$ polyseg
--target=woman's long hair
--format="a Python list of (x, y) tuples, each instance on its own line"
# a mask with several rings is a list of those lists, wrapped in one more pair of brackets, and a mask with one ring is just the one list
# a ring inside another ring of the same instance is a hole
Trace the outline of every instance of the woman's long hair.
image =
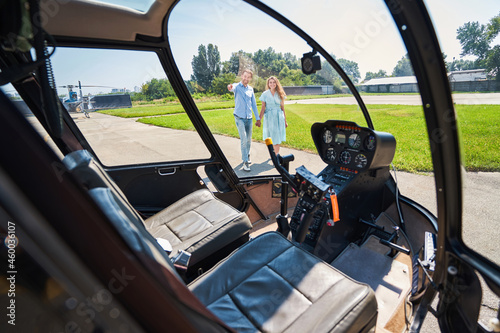
[(279, 81), (275, 76), (272, 76), (268, 78), (266, 82), (266, 89), (270, 90), (269, 83), (270, 80), (274, 80), (276, 83), (276, 89), (282, 101), (284, 101), (286, 97), (286, 94)]

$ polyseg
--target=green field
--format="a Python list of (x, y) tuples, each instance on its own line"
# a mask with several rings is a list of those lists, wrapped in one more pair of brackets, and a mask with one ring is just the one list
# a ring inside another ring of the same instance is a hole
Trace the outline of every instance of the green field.
[[(133, 102), (133, 108), (102, 110), (98, 112), (106, 114), (126, 118), (135, 118), (182, 113), (185, 111), (180, 102), (166, 102), (162, 100), (156, 100), (158, 101), (144, 102)], [(217, 97), (213, 97), (202, 100), (195, 100), (196, 105), (200, 111), (230, 108), (234, 108), (234, 99), (227, 101), (217, 100)], [(336, 98), (353, 96), (350, 94), (335, 94), (333, 95), (324, 95), (288, 96), (287, 100), (319, 99), (320, 98)], [(260, 110), (259, 94), (256, 95), (257, 104)], [(379, 95), (372, 93), (361, 93), (361, 95)], [(406, 94), (397, 94), (400, 95), (408, 95)], [(414, 93), (409, 93), (410, 95)]]
[[(145, 117), (163, 115), (184, 113), (184, 107), (179, 103), (168, 103), (166, 104), (140, 105), (129, 108), (117, 109), (103, 110), (98, 112), (110, 115), (128, 118)], [(209, 110), (230, 108), (234, 108), (234, 101), (210, 101), (208, 102), (202, 102), (196, 103), (198, 108), (200, 111)]]
[[(397, 169), (412, 172), (427, 172), (432, 171), (430, 149), (421, 106), (395, 105), (367, 105), (376, 130), (392, 133), (397, 141), (396, 154), (394, 160), (394, 164)], [(465, 168), (469, 171), (500, 171), (500, 105), (455, 105), (459, 122)], [(287, 130), (287, 141), (282, 146), (313, 152), (317, 152), (310, 134), (311, 125), (317, 121), (324, 121), (329, 119), (348, 120), (356, 122), (361, 126), (366, 126), (363, 116), (356, 105), (308, 104), (290, 104), (285, 107), (289, 126)], [(193, 126), (179, 104), (166, 107), (137, 107), (130, 109), (114, 110), (114, 115), (127, 116), (121, 113), (134, 114), (134, 117), (142, 117), (139, 122), (170, 128), (186, 130), (194, 130)], [(207, 124), (213, 133), (234, 137), (238, 137), (232, 114), (231, 101), (197, 103)], [(262, 128), (254, 127), (253, 140), (262, 141)], [(143, 117), (147, 114), (148, 116), (156, 115), (155, 117)]]

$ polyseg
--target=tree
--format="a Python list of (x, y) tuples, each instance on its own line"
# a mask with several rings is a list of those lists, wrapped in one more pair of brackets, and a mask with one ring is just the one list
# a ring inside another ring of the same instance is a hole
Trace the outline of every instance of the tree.
[[(310, 76), (316, 84), (325, 85), (332, 85), (335, 93), (342, 93), (342, 80), (340, 76), (330, 63), (325, 60), (322, 63), (322, 67), (321, 71), (315, 73)], [(335, 57), (333, 54), (332, 56), (334, 59)]]
[(462, 51), (461, 56), (472, 55), (477, 57), (480, 59), (484, 59), (489, 48), (489, 42), (487, 36), (486, 29), (487, 29), (485, 25), (480, 25), (479, 22), (467, 22), (462, 26), (457, 29), (457, 39), (459, 40), (462, 47)]
[(490, 76), (496, 78), (496, 80), (500, 80), (500, 45), (496, 45), (490, 50), (489, 55), (485, 61), (485, 67), (489, 73)]
[(166, 79), (158, 79), (154, 78), (150, 81), (149, 81), (142, 85), (141, 90), (142, 94), (144, 95), (147, 100), (151, 100), (164, 98), (170, 96), (176, 96), (170, 82)]
[(282, 86), (296, 86), (311, 85), (315, 83), (310, 75), (306, 75), (299, 69), (289, 69), (286, 65), (279, 74), (278, 77)]
[(266, 48), (268, 49), (262, 50), (260, 49), (253, 54), (252, 58), (255, 64), (257, 65), (256, 68), (258, 72), (257, 74), (262, 77), (268, 77), (272, 75), (277, 76), (283, 69), (286, 65), (290, 69), (296, 69), (300, 68), (297, 58), (289, 53), (284, 54), (280, 53), (276, 53), (274, 49), (270, 47)]
[(214, 44), (208, 44), (207, 51), (207, 60), (208, 68), (209, 72), (212, 77), (212, 79), (215, 77), (219, 76), (221, 67), (220, 54), (218, 50), (218, 47), (213, 45)]
[(477, 69), (479, 68), (477, 62), (471, 60), (455, 59), (451, 62), (450, 63), (446, 63), (447, 65), (447, 70), (450, 71), (459, 71), (466, 70)]
[(273, 48), (269, 47), (265, 50), (260, 49), (254, 53), (253, 58), (254, 62), (266, 68), (272, 67), (271, 66), (273, 61), (275, 60), (279, 60), (281, 54), (277, 54), (274, 50)]
[[(324, 80), (325, 84), (326, 84), (330, 85), (335, 83), (333, 82), (339, 81), (341, 80), (340, 76), (330, 63), (325, 60), (323, 61), (322, 62), (322, 70), (314, 74), (320, 76), (322, 80)], [(330, 55), (334, 58), (336, 57), (332, 55)]]
[(232, 73), (236, 75), (241, 75), (241, 71), (244, 69), (249, 69), (253, 70), (254, 65), (251, 54), (241, 50), (237, 52), (233, 52), (228, 62), (223, 63), (223, 73)]
[(231, 83), (237, 82), (237, 78), (235, 74), (233, 73), (222, 73), (212, 81), (211, 92), (218, 95), (223, 95), (227, 93), (228, 93), (227, 86), (230, 82)]
[(490, 20), (488, 24), (484, 25), (479, 24), (479, 22), (468, 22), (457, 29), (457, 39), (459, 40), (462, 47), (462, 51), (461, 56), (471, 55), (477, 57), (476, 62), (478, 66), (485, 68), (489, 76), (500, 80), (500, 47), (497, 45), (493, 47), (490, 45), (500, 32), (500, 13)]
[(407, 54), (401, 58), (393, 70), (392, 76), (400, 77), (401, 76), (410, 76), (414, 75), (414, 73), (408, 54)]
[(273, 75), (277, 75), (286, 65), (288, 67), (285, 60), (283, 59), (276, 59), (274, 60), (273, 60), (270, 67), (269, 66), (269, 70)]
[[(230, 59), (227, 61), (223, 62), (222, 67), (222, 73), (226, 74), (227, 73), (233, 73), (234, 75), (238, 75), (239, 65), (239, 58), (238, 53), (233, 52), (231, 55)], [(239, 51), (242, 52), (244, 51)]]
[(298, 58), (294, 55), (289, 52), (288, 52), (283, 55), (283, 59), (290, 70), (291, 69), (299, 69), (301, 68), (301, 64)]
[(209, 90), (211, 85), (214, 78), (220, 74), (221, 65), (220, 58), (220, 54), (217, 47), (212, 44), (208, 44), (208, 48), (203, 45), (199, 45), (198, 50), (198, 55), (193, 56), (192, 64), (193, 74), (191, 79), (197, 83), (198, 90), (203, 91)]
[(367, 72), (365, 75), (364, 81), (367, 81), (376, 78), (380, 78), (387, 77), (387, 72), (384, 70), (381, 69), (377, 72)]
[(358, 63), (348, 60), (340, 58), (337, 61), (338, 63), (351, 80), (353, 83), (357, 83), (361, 77), (359, 70)]

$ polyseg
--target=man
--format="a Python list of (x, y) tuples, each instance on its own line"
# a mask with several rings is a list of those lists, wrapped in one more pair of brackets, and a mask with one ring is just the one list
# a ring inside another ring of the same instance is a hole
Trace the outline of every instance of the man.
[(250, 171), (250, 151), (252, 135), (252, 110), (255, 115), (256, 121), (260, 120), (253, 88), (248, 85), (253, 76), (252, 70), (243, 70), (240, 83), (229, 84), (227, 87), (230, 92), (234, 92), (235, 96), (235, 108), (233, 114), (235, 118), (235, 122), (239, 133), (241, 144), (241, 149), (243, 164), (243, 170)]

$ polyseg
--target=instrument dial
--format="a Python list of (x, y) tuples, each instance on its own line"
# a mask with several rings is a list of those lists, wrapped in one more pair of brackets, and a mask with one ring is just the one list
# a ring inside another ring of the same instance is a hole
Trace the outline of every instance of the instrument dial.
[(362, 168), (366, 167), (367, 163), (367, 157), (363, 154), (358, 154), (355, 158), (354, 162), (356, 167), (361, 169)]
[(375, 136), (371, 135), (370, 135), (365, 138), (364, 143), (365, 148), (369, 151), (373, 151), (375, 148), (376, 144), (376, 140)]
[(331, 162), (334, 162), (336, 158), (337, 155), (335, 150), (333, 149), (335, 148), (328, 148), (326, 152), (326, 159)]
[(348, 165), (351, 161), (351, 154), (347, 151), (343, 151), (340, 156), (339, 158), (340, 162), (346, 165)]
[(323, 142), (327, 144), (331, 143), (333, 139), (333, 136), (331, 131), (327, 129), (325, 129), (323, 133)]
[(360, 136), (356, 133), (354, 133), (350, 135), (348, 139), (349, 146), (355, 149), (359, 148), (361, 145), (361, 140)]

